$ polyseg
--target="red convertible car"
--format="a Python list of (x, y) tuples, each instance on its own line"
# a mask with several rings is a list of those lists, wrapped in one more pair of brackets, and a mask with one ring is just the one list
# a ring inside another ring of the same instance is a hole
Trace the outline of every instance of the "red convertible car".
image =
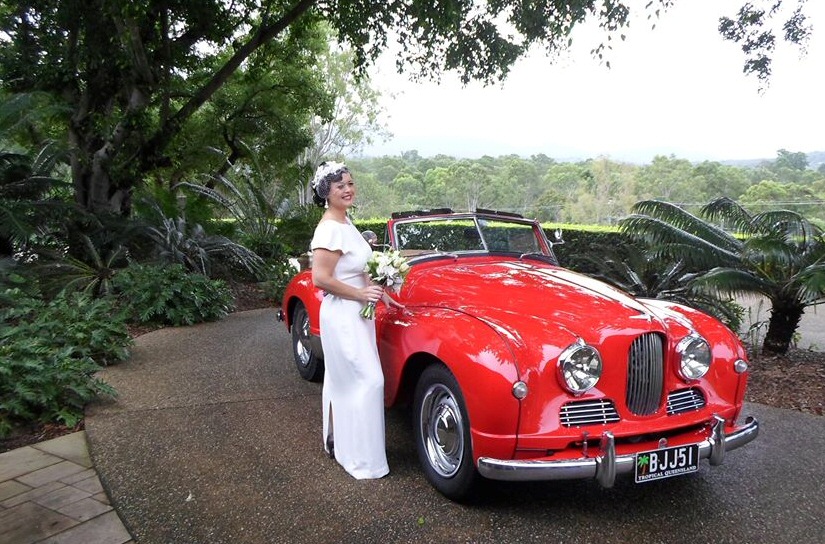
[[(412, 405), (416, 449), (427, 478), (442, 494), (457, 501), (467, 496), (478, 477), (510, 481), (592, 479), (609, 488), (620, 474), (641, 483), (696, 472), (703, 459), (719, 466), (728, 452), (754, 440), (759, 432), (755, 418), (740, 419), (748, 376), (747, 354), (736, 334), (715, 319), (692, 308), (661, 300), (637, 299), (602, 282), (560, 267), (541, 224), (517, 215), (486, 210), (464, 213), (443, 209), (393, 214), (386, 227), (385, 244), (408, 257), (411, 269), (397, 298), (406, 308), (378, 306), (376, 318), (378, 348), (385, 377), (385, 405)], [(285, 292), (280, 316), (291, 333), (297, 370), (306, 380), (322, 380), (323, 364), (318, 317), (323, 293), (313, 287), (309, 269), (296, 274)]]

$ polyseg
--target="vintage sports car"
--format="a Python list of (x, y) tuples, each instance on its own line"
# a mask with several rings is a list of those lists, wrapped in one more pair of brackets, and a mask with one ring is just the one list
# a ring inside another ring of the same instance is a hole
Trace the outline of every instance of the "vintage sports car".
[[(602, 282), (560, 267), (541, 224), (516, 215), (485, 210), (461, 214), (444, 209), (393, 214), (386, 227), (385, 244), (408, 257), (411, 269), (397, 298), (406, 308), (378, 306), (376, 318), (378, 348), (385, 377), (385, 405), (411, 404), (418, 455), (428, 480), (444, 495), (456, 501), (466, 497), (479, 475), (497, 481), (592, 479), (609, 488), (620, 474), (641, 483), (696, 472), (702, 459), (719, 466), (727, 453), (756, 439), (759, 423), (752, 417), (739, 421), (749, 372), (746, 353), (737, 335), (715, 319), (692, 308), (661, 300), (637, 299)], [(318, 317), (323, 293), (313, 287), (310, 269), (295, 275), (284, 294), (280, 315), (291, 332), (297, 370), (306, 380), (322, 380), (323, 364)]]

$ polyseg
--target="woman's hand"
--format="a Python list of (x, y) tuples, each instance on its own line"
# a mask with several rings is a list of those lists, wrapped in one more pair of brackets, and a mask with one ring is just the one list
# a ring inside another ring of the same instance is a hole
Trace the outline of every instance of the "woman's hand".
[(366, 303), (376, 303), (381, 300), (385, 293), (382, 287), (376, 284), (371, 284), (358, 289), (359, 301)]
[(383, 289), (381, 299), (382, 302), (389, 307), (394, 307), (402, 309), (405, 309), (405, 306), (394, 299), (385, 291)]

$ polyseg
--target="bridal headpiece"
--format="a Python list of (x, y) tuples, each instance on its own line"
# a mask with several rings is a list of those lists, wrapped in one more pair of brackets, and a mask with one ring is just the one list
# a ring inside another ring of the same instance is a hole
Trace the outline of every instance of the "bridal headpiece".
[(329, 194), (331, 182), (343, 173), (348, 172), (348, 168), (344, 163), (332, 161), (328, 161), (320, 164), (311, 183), (312, 187), (320, 198), (326, 199)]

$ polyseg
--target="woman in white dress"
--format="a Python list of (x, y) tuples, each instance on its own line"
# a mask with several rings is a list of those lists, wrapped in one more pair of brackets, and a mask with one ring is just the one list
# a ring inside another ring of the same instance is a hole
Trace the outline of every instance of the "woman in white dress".
[(319, 166), (312, 183), (316, 203), (327, 207), (310, 243), (313, 253), (312, 276), (314, 285), (326, 292), (320, 310), (321, 341), (324, 353), (325, 371), (322, 395), (324, 448), (351, 475), (358, 479), (381, 478), (389, 472), (386, 456), (384, 410), (384, 380), (376, 346), (375, 322), (361, 317), (359, 313), (366, 303), (382, 300), (387, 304), (400, 305), (385, 294), (382, 287), (371, 283), (363, 271), (373, 250), (348, 218), (347, 211), (352, 207), (356, 191), (354, 182), (344, 163), (326, 162)]

